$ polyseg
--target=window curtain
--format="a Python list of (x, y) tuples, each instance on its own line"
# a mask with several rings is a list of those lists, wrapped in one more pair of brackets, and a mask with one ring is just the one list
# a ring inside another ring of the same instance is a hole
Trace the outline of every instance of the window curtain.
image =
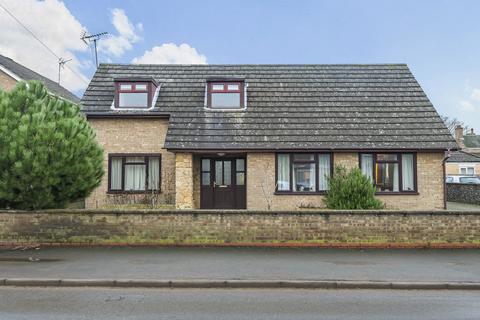
[(373, 182), (373, 155), (371, 154), (361, 154), (361, 169), (362, 173), (366, 176)]
[(290, 161), (289, 157), (291, 157), (287, 154), (278, 154), (278, 166), (277, 179), (278, 177), (277, 186), (277, 190), (282, 191), (286, 191), (290, 190)]
[(394, 192), (398, 192), (399, 190), (399, 168), (398, 163), (394, 163), (396, 164), (393, 164), (393, 169), (394, 167), (393, 174), (393, 190)]
[(111, 160), (111, 166), (110, 171), (111, 169), (110, 175), (111, 173), (110, 180), (110, 188), (113, 190), (121, 190), (122, 188), (122, 158), (120, 157), (112, 157)]
[(132, 165), (126, 165), (125, 168), (125, 190), (145, 190), (145, 165), (140, 164)]
[(148, 177), (149, 175), (148, 184), (148, 188), (151, 190), (159, 190), (159, 182), (160, 174), (159, 170), (160, 166), (160, 161), (159, 157), (150, 157), (149, 160), (149, 170)]
[(319, 154), (318, 156), (319, 184), (319, 191), (328, 190), (328, 177), (330, 176), (331, 170), (330, 163), (330, 159), (331, 159), (329, 154)]
[(414, 189), (414, 171), (413, 154), (403, 154), (402, 157), (402, 186), (404, 191), (413, 191)]

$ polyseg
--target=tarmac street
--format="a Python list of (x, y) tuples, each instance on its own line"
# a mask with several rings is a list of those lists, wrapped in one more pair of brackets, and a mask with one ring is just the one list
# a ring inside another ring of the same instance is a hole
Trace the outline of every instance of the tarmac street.
[(480, 319), (480, 291), (458, 291), (448, 290), (430, 291), (408, 290), (397, 291), (387, 290), (332, 290), (244, 289), (149, 289), (119, 288), (115, 289), (95, 288), (56, 288), (0, 287), (0, 320), (16, 320), (25, 319), (38, 320), (125, 319), (183, 319), (187, 320), (236, 319), (274, 319), (278, 320), (305, 319), (340, 319), (344, 320), (363, 319), (375, 320), (394, 319), (450, 320), (461, 319)]

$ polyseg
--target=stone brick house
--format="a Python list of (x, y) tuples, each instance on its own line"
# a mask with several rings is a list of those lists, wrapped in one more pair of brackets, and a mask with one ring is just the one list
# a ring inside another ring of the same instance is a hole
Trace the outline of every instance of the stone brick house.
[(105, 151), (105, 168), (107, 172), (101, 185), (86, 201), (87, 208), (103, 207), (114, 204), (140, 202), (152, 197), (162, 203), (174, 204), (178, 209), (199, 208), (234, 208), (283, 210), (324, 207), (322, 197), (328, 188), (327, 179), (335, 165), (360, 168), (375, 184), (379, 197), (388, 208), (439, 209), (444, 208), (444, 152), (458, 147), (427, 97), (406, 65), (141, 65), (101, 64), (82, 98), (82, 107)]
[(79, 103), (80, 99), (65, 88), (61, 86), (57, 83), (47, 78), (24, 66), (7, 57), (0, 55), (0, 89), (8, 91), (14, 88), (18, 81), (23, 81), (34, 80), (43, 82), (50, 94), (52, 94), (75, 103)]
[(452, 152), (446, 163), (446, 171), (447, 175), (476, 175), (480, 176), (480, 135), (475, 134), (474, 129), (472, 129), (466, 134), (464, 134), (464, 130), (462, 126), (457, 126), (455, 129), (455, 139), (460, 149), (460, 151)]

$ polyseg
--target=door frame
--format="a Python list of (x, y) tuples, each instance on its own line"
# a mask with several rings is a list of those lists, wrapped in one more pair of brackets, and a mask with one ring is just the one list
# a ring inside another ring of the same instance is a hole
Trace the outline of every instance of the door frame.
[[(247, 189), (247, 158), (246, 154), (228, 154), (223, 156), (213, 155), (203, 155), (199, 157), (199, 173), (200, 177), (199, 181), (200, 199), (200, 209), (215, 209), (215, 191), (214, 186), (212, 185), (215, 180), (215, 161), (221, 160), (222, 161), (232, 161), (231, 168), (231, 178), (233, 197), (233, 208), (225, 208), (228, 209), (246, 209)], [(244, 159), (244, 182), (243, 186), (237, 186), (237, 177), (236, 160), (239, 159)], [(202, 162), (205, 158), (210, 160), (210, 179), (209, 186), (203, 185), (203, 173), (207, 171), (202, 171)], [(239, 192), (243, 193), (243, 200), (239, 196)], [(211, 193), (212, 194), (207, 194), (207, 190)]]

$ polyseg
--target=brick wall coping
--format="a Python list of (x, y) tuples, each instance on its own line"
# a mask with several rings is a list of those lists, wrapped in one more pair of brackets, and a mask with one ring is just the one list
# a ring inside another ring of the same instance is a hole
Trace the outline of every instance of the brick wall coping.
[(100, 209), (53, 209), (51, 210), (23, 211), (17, 210), (0, 210), (0, 214), (61, 214), (114, 215), (205, 215), (334, 215), (349, 214), (386, 216), (391, 215), (402, 215), (406, 216), (411, 215), (454, 215), (458, 216), (467, 215), (480, 215), (480, 210), (474, 211), (446, 210), (355, 210), (296, 210), (285, 211), (273, 210), (269, 211), (263, 210), (193, 210), (153, 209), (136, 209), (122, 210)]

